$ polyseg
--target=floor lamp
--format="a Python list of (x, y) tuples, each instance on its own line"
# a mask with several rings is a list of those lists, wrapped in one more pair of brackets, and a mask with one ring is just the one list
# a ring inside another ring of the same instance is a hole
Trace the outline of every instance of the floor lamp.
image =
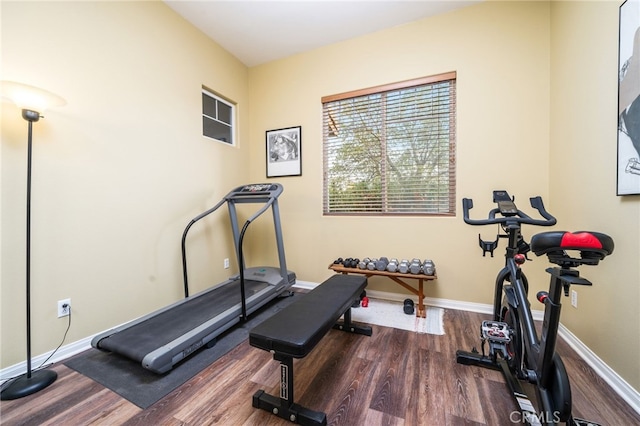
[(7, 81), (1, 81), (2, 98), (6, 98), (22, 109), (22, 116), (28, 123), (27, 170), (26, 213), (26, 330), (27, 372), (10, 382), (0, 393), (0, 400), (10, 400), (20, 398), (33, 394), (52, 384), (57, 378), (57, 373), (52, 370), (43, 369), (32, 371), (31, 360), (31, 305), (30, 301), (31, 287), (30, 277), (31, 213), (31, 176), (32, 154), (32, 131), (33, 123), (39, 120), (42, 112), (51, 107), (64, 105), (65, 101), (57, 95), (35, 87), (19, 83)]

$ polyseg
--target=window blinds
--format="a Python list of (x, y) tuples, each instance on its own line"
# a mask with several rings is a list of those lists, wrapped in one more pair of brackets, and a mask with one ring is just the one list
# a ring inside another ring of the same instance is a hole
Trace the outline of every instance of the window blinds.
[(455, 215), (455, 185), (456, 77), (454, 72), (353, 92), (323, 98), (324, 214)]

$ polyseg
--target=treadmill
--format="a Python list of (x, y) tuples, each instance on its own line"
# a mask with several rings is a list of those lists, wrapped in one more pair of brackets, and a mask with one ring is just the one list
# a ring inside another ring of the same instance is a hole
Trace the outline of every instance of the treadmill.
[[(192, 219), (184, 231), (182, 239), (182, 255), (185, 298), (166, 307), (95, 336), (90, 344), (97, 349), (118, 354), (141, 363), (142, 367), (159, 374), (167, 373), (176, 364), (203, 346), (213, 346), (218, 336), (241, 321), (267, 303), (287, 291), (296, 281), (295, 273), (287, 270), (277, 199), (284, 189), (280, 184), (253, 184), (238, 187), (230, 192), (215, 206)], [(188, 231), (196, 222), (214, 212), (227, 203), (240, 273), (213, 287), (189, 296), (186, 252), (186, 239)], [(272, 211), (279, 262), (279, 268), (266, 266), (245, 268), (242, 247), (244, 234), (250, 223), (271, 207)], [(253, 203), (262, 204), (258, 211), (251, 216), (240, 231), (237, 214), (236, 204)]]

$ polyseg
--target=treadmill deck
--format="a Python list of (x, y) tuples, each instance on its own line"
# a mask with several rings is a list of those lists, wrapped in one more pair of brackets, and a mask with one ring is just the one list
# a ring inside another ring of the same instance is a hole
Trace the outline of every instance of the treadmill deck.
[[(106, 351), (115, 352), (137, 361), (142, 361), (145, 356), (158, 348), (171, 342), (215, 317), (241, 303), (241, 296), (239, 280), (235, 280), (206, 292), (195, 295), (183, 303), (150, 318), (140, 323), (104, 338), (99, 341), (99, 348)], [(266, 283), (257, 281), (245, 280), (245, 290), (247, 299), (267, 287)]]

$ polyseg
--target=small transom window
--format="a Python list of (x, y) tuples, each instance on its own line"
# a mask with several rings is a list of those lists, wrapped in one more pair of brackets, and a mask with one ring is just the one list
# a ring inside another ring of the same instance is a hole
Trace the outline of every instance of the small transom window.
[(234, 129), (235, 105), (208, 90), (203, 88), (202, 93), (203, 135), (231, 145), (235, 145), (234, 136)]

